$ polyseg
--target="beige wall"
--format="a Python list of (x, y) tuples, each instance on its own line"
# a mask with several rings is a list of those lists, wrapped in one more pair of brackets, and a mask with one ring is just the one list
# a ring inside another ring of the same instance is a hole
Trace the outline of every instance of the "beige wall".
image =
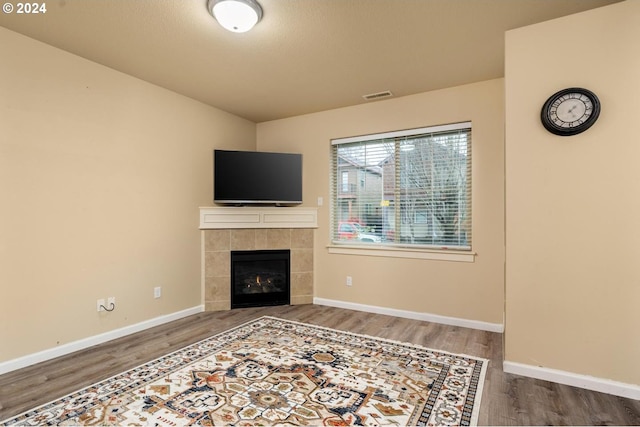
[[(341, 301), (501, 324), (503, 320), (504, 282), (504, 230), (503, 79), (490, 81), (314, 114), (258, 124), (258, 150), (303, 152), (304, 206), (316, 206), (318, 197), (323, 197), (325, 203), (319, 209), (315, 245), (315, 297)], [(467, 263), (329, 254), (327, 248), (329, 241), (329, 197), (330, 139), (335, 138), (458, 122), (473, 120), (473, 250), (478, 253), (475, 263)], [(353, 287), (344, 286), (346, 275), (353, 276)]]
[[(640, 179), (638, 162), (640, 151), (637, 134), (637, 123), (640, 117), (640, 2), (629, 1), (509, 32), (506, 37), (506, 235), (507, 239), (506, 298), (506, 360), (540, 367), (556, 369), (633, 384), (640, 384), (640, 309), (640, 270), (637, 266), (640, 253)], [(573, 86), (587, 87), (598, 95), (603, 106), (599, 121), (585, 133), (570, 137), (555, 136), (545, 131), (539, 120), (540, 109), (546, 98), (558, 90)]]
[[(255, 124), (139, 80), (0, 28), (0, 244), (0, 362), (192, 307), (201, 305), (199, 207), (212, 204), (212, 151), (213, 147), (255, 149)], [(96, 312), (96, 299), (115, 295), (118, 307), (110, 314)], [(154, 301), (152, 289), (162, 285), (163, 297)]]

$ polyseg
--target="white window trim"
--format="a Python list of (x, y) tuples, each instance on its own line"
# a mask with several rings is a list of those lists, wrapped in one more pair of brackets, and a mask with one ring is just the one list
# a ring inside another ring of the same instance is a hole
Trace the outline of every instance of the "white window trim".
[(464, 250), (429, 250), (421, 249), (375, 246), (370, 244), (356, 245), (336, 245), (327, 245), (328, 253), (332, 254), (369, 256), (418, 259), (444, 261), (464, 262), (471, 263), (475, 262), (476, 253)]
[[(477, 253), (470, 249), (448, 249), (438, 250), (416, 247), (406, 248), (371, 244), (353, 245), (332, 242), (327, 247), (329, 254), (336, 254), (404, 258), (474, 263)], [(427, 133), (435, 133), (472, 128), (472, 121), (468, 121), (449, 124), (378, 133), (332, 139), (331, 146), (356, 142), (370, 141), (372, 137), (376, 139), (389, 139)]]
[(436, 126), (411, 129), (381, 133), (363, 135), (359, 136), (340, 138), (332, 139), (330, 144), (335, 145), (357, 142), (370, 141), (374, 137), (378, 139), (396, 138), (404, 136), (412, 136), (427, 133), (436, 133), (457, 130), (467, 129), (471, 128), (472, 122), (468, 121), (464, 122)]

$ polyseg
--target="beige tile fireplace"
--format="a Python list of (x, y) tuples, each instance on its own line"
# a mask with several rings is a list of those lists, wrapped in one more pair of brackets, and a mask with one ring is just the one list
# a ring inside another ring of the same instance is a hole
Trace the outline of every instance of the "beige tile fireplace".
[(301, 304), (311, 304), (313, 300), (313, 254), (314, 230), (317, 226), (316, 209), (283, 207), (273, 208), (222, 207), (220, 208), (200, 208), (200, 228), (202, 232), (202, 272), (203, 294), (206, 311), (230, 310), (231, 306), (231, 292), (230, 288), (231, 276), (231, 251), (242, 250), (289, 249), (291, 253), (290, 272), (290, 301), (292, 305)]

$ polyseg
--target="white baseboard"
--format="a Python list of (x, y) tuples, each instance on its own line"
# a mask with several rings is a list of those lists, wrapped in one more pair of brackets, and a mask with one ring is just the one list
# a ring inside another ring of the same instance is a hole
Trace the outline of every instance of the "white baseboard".
[(504, 325), (502, 324), (485, 322), (459, 318), (443, 316), (434, 314), (394, 309), (335, 300), (320, 298), (313, 299), (314, 304), (354, 310), (387, 315), (417, 320), (426, 321), (443, 324), (500, 333), (504, 333)]
[(600, 392), (632, 399), (640, 400), (640, 385), (629, 384), (615, 381), (558, 370), (519, 363), (515, 362), (503, 361), (503, 372), (508, 373), (515, 374), (538, 379)]
[(138, 332), (166, 323), (186, 317), (204, 311), (204, 306), (201, 305), (177, 312), (161, 316), (132, 325), (121, 328), (52, 348), (0, 363), (0, 374), (2, 374), (61, 356), (118, 338)]

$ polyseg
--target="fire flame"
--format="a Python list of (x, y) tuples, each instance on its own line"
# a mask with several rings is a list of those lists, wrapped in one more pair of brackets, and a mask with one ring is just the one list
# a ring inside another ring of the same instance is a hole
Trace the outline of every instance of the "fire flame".
[(254, 279), (245, 281), (246, 285), (247, 288), (251, 288), (253, 286), (268, 286), (272, 284), (272, 279), (268, 276), (266, 280), (260, 277), (260, 275), (256, 275)]

